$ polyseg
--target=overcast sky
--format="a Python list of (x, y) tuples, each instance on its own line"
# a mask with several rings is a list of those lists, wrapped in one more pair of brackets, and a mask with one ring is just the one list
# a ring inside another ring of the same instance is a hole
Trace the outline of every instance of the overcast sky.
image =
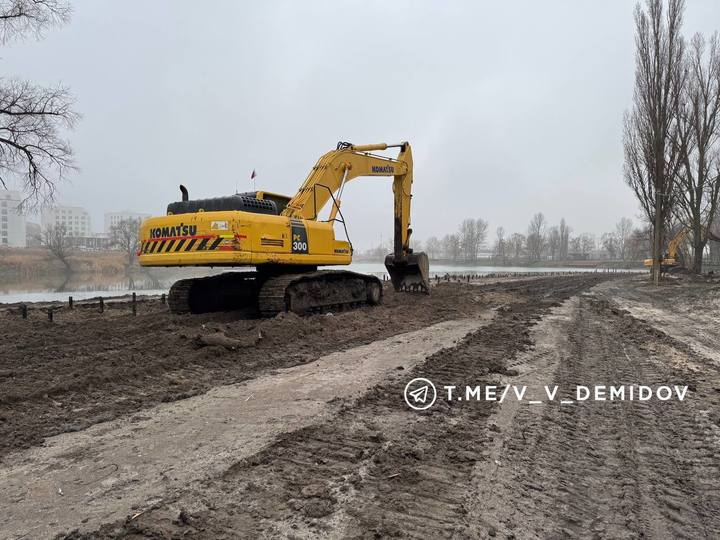
[[(603, 233), (622, 217), (637, 217), (637, 205), (622, 179), (621, 119), (631, 100), (633, 76), (633, 2), (625, 0), (478, 2), (367, 1), (289, 2), (76, 0), (71, 24), (48, 33), (45, 39), (6, 46), (2, 52), (2, 73), (49, 85), (61, 82), (72, 88), (82, 120), (70, 135), (80, 169), (60, 190), (59, 203), (83, 205), (91, 212), (94, 230), (102, 230), (103, 212), (128, 209), (162, 215), (168, 202), (179, 199), (178, 183), (188, 185), (192, 197), (218, 196), (251, 189), (250, 172), (256, 168), (258, 188), (293, 194), (319, 156), (341, 140), (358, 143), (411, 141), (415, 159), (413, 227), (418, 238), (453, 232), (464, 217), (481, 217), (507, 230), (525, 232), (531, 214), (542, 210), (553, 225), (564, 216), (576, 232)], [(360, 179), (346, 187), (343, 209), (355, 247), (365, 249), (392, 234), (392, 200), (390, 179)], [(687, 0), (685, 33), (710, 32), (720, 26), (720, 1)]]

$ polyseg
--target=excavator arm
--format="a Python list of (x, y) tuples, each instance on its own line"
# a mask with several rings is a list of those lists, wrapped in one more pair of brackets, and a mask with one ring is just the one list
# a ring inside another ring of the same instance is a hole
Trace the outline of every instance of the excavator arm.
[(690, 234), (691, 230), (690, 228), (684, 228), (669, 242), (668, 247), (667, 258), (670, 259), (677, 260), (677, 255), (680, 247), (685, 238)]
[[(413, 254), (410, 248), (410, 215), (413, 175), (412, 151), (409, 142), (393, 145), (384, 144), (358, 145), (339, 143), (336, 149), (325, 154), (319, 159), (298, 191), (288, 203), (282, 214), (291, 218), (317, 220), (320, 212), (332, 200), (333, 204), (328, 220), (334, 220), (340, 208), (343, 189), (346, 183), (358, 177), (393, 177), (394, 209), (394, 252), (387, 256), (385, 263), (394, 286), (398, 290), (422, 290), (429, 293), (429, 261), (424, 253)], [(397, 158), (390, 158), (370, 153), (385, 150), (389, 148), (400, 148)]]

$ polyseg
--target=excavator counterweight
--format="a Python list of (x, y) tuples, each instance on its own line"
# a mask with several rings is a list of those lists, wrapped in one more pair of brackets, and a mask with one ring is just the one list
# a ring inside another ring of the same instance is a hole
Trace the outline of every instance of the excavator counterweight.
[[(394, 289), (429, 293), (429, 262), (425, 253), (413, 253), (410, 247), (410, 209), (413, 175), (412, 153), (409, 143), (360, 145), (341, 143), (318, 160), (295, 195), (291, 197), (263, 191), (252, 192), (217, 198), (191, 200), (185, 187), (181, 186), (182, 200), (168, 205), (166, 216), (150, 218), (141, 225), (139, 258), (141, 266), (255, 267), (255, 271), (230, 273), (178, 281), (170, 290), (168, 302), (173, 311), (195, 313), (251, 307), (267, 317), (282, 311), (303, 313), (381, 303), (382, 283), (377, 277), (348, 271), (317, 268), (351, 264), (353, 249), (349, 239), (335, 239), (335, 225), (340, 224), (347, 231), (341, 210), (341, 200), (345, 184), (358, 177), (392, 177), (394, 200), (394, 251), (384, 260)], [(400, 148), (396, 158), (373, 154), (391, 148)]]

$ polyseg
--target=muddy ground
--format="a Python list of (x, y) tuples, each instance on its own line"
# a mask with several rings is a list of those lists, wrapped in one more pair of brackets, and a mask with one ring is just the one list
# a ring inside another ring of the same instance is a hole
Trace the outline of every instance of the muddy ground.
[(443, 320), (457, 319), (500, 304), (504, 299), (502, 292), (485, 296), (471, 285), (443, 284), (431, 295), (397, 295), (389, 288), (385, 289), (383, 306), (303, 318), (291, 314), (268, 320), (258, 320), (239, 313), (188, 316), (172, 315), (159, 300), (138, 303), (138, 316), (132, 316), (129, 303), (106, 303), (104, 313), (100, 314), (98, 304), (86, 303), (70, 311), (67, 306), (56, 309), (50, 324), (44, 309), (31, 309), (29, 318), (23, 321), (19, 308), (0, 311), (0, 460), (7, 452), (40, 444), (44, 437), (77, 430), (162, 403), (190, 397), (216, 386), (242, 381), (266, 371), (309, 362), (323, 354), (427, 326)]
[[(82, 437), (86, 446), (110, 438), (119, 452), (123, 442), (112, 434), (136, 429), (143, 437), (152, 436), (154, 418), (219, 410), (204, 399), (215, 391), (242, 403), (252, 397), (249, 388), (279, 388), (290, 377), (303, 377), (319, 357), (334, 352), (371, 360), (384, 351), (397, 360), (353, 393), (329, 377), (320, 386), (328, 395), (306, 405), (319, 407), (291, 418), (276, 417), (264, 431), (271, 432), (257, 447), (227, 451), (221, 468), (173, 485), (126, 513), (46, 528), (59, 538), (714, 538), (720, 536), (720, 364), (717, 284), (685, 281), (665, 285), (660, 291), (646, 286), (644, 278), (609, 280), (594, 276), (514, 280), (486, 285), (444, 283), (430, 297), (388, 294), (384, 307), (303, 319), (244, 320), (237, 315), (173, 317), (159, 303), (142, 304), (139, 316), (132, 318), (122, 306), (100, 317), (91, 309), (59, 313), (51, 326), (39, 317), (23, 322), (15, 312), (0, 316), (0, 476), (20, 474), (33, 486), (32, 470), (42, 471), (53, 448), (73, 448)], [(413, 377), (427, 377), (439, 388), (445, 385), (528, 385), (530, 398), (500, 402), (439, 400), (425, 412), (409, 410), (402, 396), (405, 385)], [(688, 395), (683, 401), (572, 401), (576, 385), (688, 385)], [(441, 321), (464, 321), (472, 330), (459, 341), (408, 363), (391, 347), (411, 349), (398, 335), (415, 329), (414, 344), (422, 340), (422, 330)], [(12, 513), (69, 504), (72, 496), (28, 491), (2, 507), (8, 538), (28, 537), (21, 517)], [(91, 457), (70, 452), (53, 455), (50, 470), (79, 467)], [(245, 435), (229, 418), (225, 440), (216, 444), (230, 445)], [(543, 385), (558, 385), (566, 404), (544, 398)], [(94, 503), (113, 495), (111, 483)], [(333, 366), (332, 357), (317, 360), (318, 365)], [(144, 478), (133, 478), (139, 493), (144, 487)]]

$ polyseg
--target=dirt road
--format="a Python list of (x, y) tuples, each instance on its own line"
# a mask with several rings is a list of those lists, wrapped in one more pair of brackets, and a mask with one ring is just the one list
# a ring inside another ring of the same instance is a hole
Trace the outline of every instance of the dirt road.
[[(667, 332), (683, 319), (683, 305), (711, 304), (718, 291), (708, 284), (683, 284), (666, 288), (673, 300), (647, 291), (639, 280), (606, 280), (594, 275), (513, 281), (488, 285), (445, 284), (430, 297), (391, 297), (382, 309), (288, 321), (197, 318), (191, 331), (156, 307), (146, 306), (144, 326), (159, 325), (150, 358), (156, 364), (110, 381), (90, 399), (79, 385), (44, 397), (39, 393), (0, 402), (0, 414), (6, 419), (25, 406), (41, 411), (40, 420), (12, 420), (13, 444), (6, 444), (0, 477), (23, 471), (25, 482), (70, 474), (95, 454), (98, 468), (140, 441), (159, 441), (178, 428), (157, 421), (170, 411), (187, 415), (188, 430), (202, 432), (203, 417), (216, 426), (196, 445), (214, 466), (189, 473), (201, 459), (185, 452), (156, 451), (154, 466), (177, 467), (176, 479), (143, 491), (155, 472), (147, 470), (114, 494), (111, 485), (87, 503), (105, 511), (74, 509), (69, 518), (40, 518), (47, 536), (58, 533), (60, 538), (376, 538), (380, 537), (513, 538), (668, 538), (713, 538), (720, 535), (720, 374), (709, 344), (718, 339), (717, 316), (696, 314), (693, 332)], [(376, 367), (353, 372), (353, 362), (315, 386), (316, 399), (306, 402), (290, 393), (285, 398), (296, 406), (287, 418), (274, 414), (270, 402), (256, 410), (254, 422), (241, 411), (249, 387), (276, 403), (295, 374), (319, 373), (359, 354)], [(577, 400), (577, 385), (688, 386), (684, 400)], [(29, 491), (2, 507), (9, 538), (22, 537), (20, 514), (63, 507), (63, 495)], [(443, 386), (527, 386), (523, 400), (445, 400)], [(423, 412), (410, 410), (402, 396), (405, 385), (414, 377), (428, 377), (440, 391), (435, 405)], [(23, 369), (21, 348), (8, 349), (17, 374), (0, 380), (10, 390), (13, 376), (28, 388), (35, 374), (47, 368), (52, 352), (31, 340), (31, 348), (40, 361)], [(241, 350), (201, 345), (194, 332), (218, 334), (234, 339), (257, 332), (265, 336)], [(88, 425), (97, 417), (63, 407), (68, 397), (92, 410), (110, 410), (113, 421), (67, 433), (75, 415)], [(144, 347), (132, 341), (139, 321), (117, 315), (114, 330), (107, 328), (107, 340), (119, 339), (135, 353)], [(447, 326), (429, 328), (433, 344), (411, 350), (403, 329), (419, 331), (443, 320)], [(92, 345), (82, 366), (95, 357), (105, 369), (123, 355)], [(182, 382), (168, 400), (197, 396), (158, 406), (169, 386), (167, 371)], [(53, 448), (74, 448), (84, 438), (88, 455), (55, 453)], [(444, 341), (442, 328), (457, 328), (453, 338), (469, 331), (458, 343)], [(75, 313), (74, 329), (94, 326)], [(545, 386), (559, 387), (554, 400), (547, 398)], [(61, 345), (63, 368), (72, 357)], [(330, 362), (317, 357), (334, 352), (340, 355)], [(143, 471), (128, 460), (127, 474)], [(21, 321), (11, 320), (9, 332), (17, 332)], [(352, 346), (371, 346), (365, 356)], [(301, 344), (306, 348), (300, 357), (291, 355)], [(28, 450), (53, 433), (64, 433)], [(202, 444), (221, 448), (215, 453)]]

